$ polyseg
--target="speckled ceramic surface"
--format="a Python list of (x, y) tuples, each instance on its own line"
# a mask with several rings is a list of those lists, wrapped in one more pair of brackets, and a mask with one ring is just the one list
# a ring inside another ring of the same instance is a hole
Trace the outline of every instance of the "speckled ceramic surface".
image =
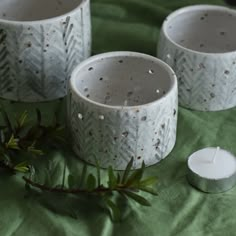
[(33, 102), (38, 101), (45, 101), (63, 97), (67, 94), (67, 88), (68, 80), (74, 67), (83, 60), (90, 56), (91, 33), (89, 0), (0, 0), (0, 97), (12, 100), (19, 101)]
[(80, 158), (90, 163), (95, 164), (97, 158), (101, 167), (106, 168), (111, 165), (116, 169), (123, 170), (133, 156), (134, 162), (133, 168), (139, 168), (144, 160), (147, 166), (157, 163), (167, 156), (171, 151), (175, 144), (176, 136), (177, 112), (177, 80), (173, 71), (168, 65), (154, 57), (138, 53), (130, 52), (111, 52), (93, 57), (82, 63), (74, 70), (70, 83), (70, 96), (68, 96), (68, 118), (72, 136), (73, 144), (73, 148)]
[(158, 48), (158, 56), (173, 68), (177, 75), (179, 88), (179, 102), (182, 106), (196, 110), (207, 111), (214, 111), (227, 109), (236, 106), (236, 33), (235, 29), (236, 21), (236, 11), (225, 7), (206, 5), (196, 5), (194, 6), (186, 7), (176, 11), (169, 15), (163, 24)]

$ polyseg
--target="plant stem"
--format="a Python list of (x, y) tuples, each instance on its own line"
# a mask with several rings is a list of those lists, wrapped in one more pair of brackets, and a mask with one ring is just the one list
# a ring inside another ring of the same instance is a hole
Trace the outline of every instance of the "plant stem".
[(101, 186), (99, 186), (91, 191), (90, 191), (86, 189), (72, 189), (54, 188), (48, 187), (42, 184), (36, 183), (29, 179), (25, 177), (23, 177), (23, 180), (28, 184), (33, 187), (37, 188), (43, 191), (58, 193), (64, 193), (71, 194), (75, 194), (75, 195), (84, 193), (91, 194), (107, 193), (115, 191), (117, 192), (121, 192), (122, 190), (129, 191), (137, 191), (134, 189), (128, 188), (125, 186), (118, 186), (112, 189)]

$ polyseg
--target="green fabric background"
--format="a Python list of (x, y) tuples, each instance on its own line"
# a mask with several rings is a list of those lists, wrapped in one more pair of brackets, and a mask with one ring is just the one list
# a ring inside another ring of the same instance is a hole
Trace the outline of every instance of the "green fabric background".
[[(123, 214), (123, 219), (121, 223), (112, 223), (108, 215), (92, 202), (85, 199), (79, 201), (64, 196), (48, 195), (40, 196), (36, 194), (30, 197), (25, 196), (24, 184), (20, 175), (12, 176), (0, 172), (0, 236), (8, 236), (12, 235), (23, 236), (84, 236), (88, 235), (97, 236), (106, 236), (110, 235), (119, 236), (206, 236), (236, 236), (236, 188), (222, 194), (206, 194), (196, 190), (189, 185), (186, 180), (186, 164), (187, 158), (192, 152), (207, 146), (219, 146), (236, 154), (235, 138), (236, 134), (236, 109), (219, 112), (196, 112), (180, 108), (179, 113), (178, 132), (177, 143), (172, 153), (164, 161), (147, 169), (147, 175), (158, 175), (159, 181), (157, 186), (159, 197), (146, 196), (152, 203), (152, 207), (142, 207), (132, 201), (120, 203)], [(130, 50), (155, 55), (156, 51), (156, 43), (162, 21), (172, 11), (185, 5), (205, 3), (223, 5), (223, 0), (200, 1), (191, 0), (92, 0), (93, 46), (93, 54), (115, 50)], [(65, 101), (61, 100), (49, 103), (33, 104), (12, 103), (5, 101), (1, 101), (12, 115), (26, 109), (31, 112), (31, 119), (35, 118), (33, 111), (36, 107), (41, 108), (45, 120), (48, 120), (56, 109), (61, 109), (61, 119), (64, 120)], [(63, 170), (63, 156), (67, 158), (68, 164), (67, 171), (77, 172), (81, 169), (82, 163), (69, 154), (63, 154), (58, 150), (52, 150), (52, 153), (47, 157), (52, 159), (58, 170)], [(54, 176), (55, 182), (61, 180), (61, 175), (56, 172), (49, 174)], [(90, 171), (94, 171), (94, 167), (90, 167)]]

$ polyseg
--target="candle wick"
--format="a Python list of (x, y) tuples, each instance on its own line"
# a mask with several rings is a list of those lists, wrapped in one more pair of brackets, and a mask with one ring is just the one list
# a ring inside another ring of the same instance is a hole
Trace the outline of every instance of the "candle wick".
[(220, 147), (217, 147), (212, 160), (211, 163), (215, 163), (216, 157), (220, 149)]

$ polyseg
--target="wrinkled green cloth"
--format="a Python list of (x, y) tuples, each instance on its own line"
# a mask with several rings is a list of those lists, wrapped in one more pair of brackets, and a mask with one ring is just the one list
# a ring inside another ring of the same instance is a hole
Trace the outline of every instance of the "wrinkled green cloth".
[[(157, 187), (160, 196), (155, 197), (144, 194), (152, 203), (152, 207), (142, 207), (132, 201), (121, 203), (122, 223), (112, 223), (109, 216), (94, 203), (85, 199), (78, 201), (65, 196), (52, 195), (46, 194), (42, 196), (34, 195), (27, 196), (24, 187), (24, 183), (20, 175), (12, 176), (0, 172), (0, 236), (8, 236), (12, 235), (21, 236), (110, 236), (200, 236), (236, 236), (236, 187), (227, 192), (219, 194), (205, 194), (191, 187), (186, 180), (186, 164), (187, 158), (192, 152), (207, 146), (219, 146), (236, 154), (235, 138), (236, 134), (236, 109), (218, 112), (197, 112), (180, 108), (179, 113), (177, 143), (171, 154), (159, 164), (147, 168), (147, 175), (157, 175), (159, 180)], [(93, 54), (107, 51), (122, 50), (130, 50), (156, 55), (156, 43), (161, 24), (165, 17), (172, 11), (185, 5), (205, 3), (210, 4), (224, 4), (221, 0), (202, 1), (191, 0), (92, 0), (93, 46)], [(65, 121), (64, 116), (64, 101), (36, 104), (11, 103), (6, 101), (2, 101), (9, 112), (16, 113), (26, 110), (33, 111), (37, 106), (43, 113), (44, 119), (49, 119), (55, 110), (61, 109), (61, 119)], [(68, 171), (79, 172), (83, 163), (68, 154), (64, 154), (57, 150), (53, 150), (49, 158), (54, 158), (54, 164), (63, 171), (63, 154), (69, 163)], [(53, 173), (56, 181), (62, 178), (60, 173)], [(93, 167), (89, 167), (90, 171), (95, 171)], [(103, 182), (106, 177), (103, 172)], [(34, 119), (34, 112), (30, 117)]]

